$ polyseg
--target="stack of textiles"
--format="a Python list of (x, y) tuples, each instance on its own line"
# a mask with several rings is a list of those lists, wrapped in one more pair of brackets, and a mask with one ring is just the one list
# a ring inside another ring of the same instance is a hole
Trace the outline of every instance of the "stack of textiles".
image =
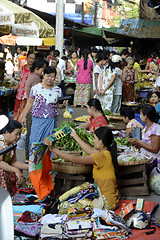
[(68, 209), (68, 212), (67, 221), (65, 225), (65, 231), (67, 235), (69, 238), (80, 239), (90, 239), (92, 236), (92, 227), (91, 216), (93, 212), (92, 211), (90, 208), (76, 209), (71, 207), (71, 208)]
[(40, 200), (36, 194), (35, 193), (34, 189), (29, 189), (25, 188), (23, 189), (19, 189), (17, 193), (13, 196), (12, 201), (13, 205), (14, 225), (16, 235), (21, 236), (28, 236), (27, 240), (30, 237), (36, 237), (40, 234), (41, 224), (39, 221), (42, 216), (43, 216), (44, 208), (49, 202), (50, 200), (49, 196), (45, 198), (45, 200), (44, 201)]
[(78, 239), (88, 239), (92, 237), (92, 225), (91, 220), (87, 219), (84, 219), (80, 220), (69, 220), (66, 224), (65, 230), (67, 235), (69, 238)]
[(64, 239), (68, 239), (64, 231), (64, 225), (66, 221), (67, 217), (67, 215), (50, 214), (46, 214), (41, 220), (42, 227), (41, 230), (40, 236), (42, 239), (45, 238)]
[(106, 210), (102, 210), (94, 208), (94, 214), (92, 215), (93, 225), (93, 232), (94, 236), (97, 240), (102, 239), (113, 239), (111, 238), (118, 239), (124, 239), (128, 238), (130, 234), (130, 230), (127, 226), (123, 218), (115, 214), (111, 211)]
[(92, 183), (85, 182), (85, 183), (74, 188), (73, 188), (65, 193), (61, 196), (59, 198), (60, 204), (61, 202), (59, 209), (59, 214), (67, 214), (70, 207), (77, 208), (83, 208), (87, 206), (89, 207), (93, 207), (93, 200), (99, 197), (99, 192), (97, 186), (94, 184), (90, 184)]

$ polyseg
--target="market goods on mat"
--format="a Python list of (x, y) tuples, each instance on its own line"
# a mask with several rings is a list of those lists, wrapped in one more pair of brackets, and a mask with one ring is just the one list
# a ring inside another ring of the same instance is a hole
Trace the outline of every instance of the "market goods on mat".
[[(77, 142), (69, 135), (66, 136), (60, 139), (55, 143), (55, 147), (59, 148), (63, 147), (65, 150), (72, 151), (80, 151), (81, 149), (81, 148)], [(68, 125), (75, 129), (76, 132), (79, 137), (84, 141), (88, 143), (92, 146), (93, 146), (94, 137), (92, 133), (88, 132), (86, 129), (82, 128), (77, 128), (75, 123), (71, 121), (63, 122), (62, 125), (59, 127), (61, 127), (67, 124)]]
[(157, 76), (152, 74), (153, 73), (148, 73), (150, 74), (144, 74), (142, 75), (142, 79), (149, 80), (153, 79), (156, 80)]
[(82, 122), (81, 121), (83, 122), (87, 122), (89, 120), (90, 116), (88, 115), (85, 115), (78, 117), (73, 120), (78, 121)]

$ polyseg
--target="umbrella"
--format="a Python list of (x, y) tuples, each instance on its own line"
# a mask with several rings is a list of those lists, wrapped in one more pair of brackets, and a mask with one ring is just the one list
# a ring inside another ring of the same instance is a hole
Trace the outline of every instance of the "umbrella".
[(54, 30), (51, 26), (38, 16), (32, 12), (9, 1), (5, 0), (0, 0), (0, 34), (3, 35), (7, 34), (12, 33), (12, 35), (20, 36), (35, 37), (50, 37), (54, 36)]

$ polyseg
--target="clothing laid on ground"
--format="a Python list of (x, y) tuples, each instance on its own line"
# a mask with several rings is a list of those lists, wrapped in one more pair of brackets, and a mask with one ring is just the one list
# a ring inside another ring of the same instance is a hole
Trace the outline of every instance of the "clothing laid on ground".
[(125, 81), (123, 82), (122, 95), (123, 101), (128, 102), (130, 101), (134, 101), (134, 91), (135, 75), (135, 69), (130, 69), (132, 70), (127, 69), (125, 75)]
[[(15, 173), (13, 172), (6, 171), (0, 168), (0, 186), (7, 190), (10, 194), (12, 196), (16, 193), (17, 189), (16, 178), (17, 178)], [(14, 150), (12, 150), (6, 154), (5, 155), (3, 158), (3, 161), (9, 164), (11, 163), (13, 159), (15, 154)], [(0, 146), (3, 148), (9, 147), (8, 146), (3, 135), (0, 135)]]
[(102, 126), (107, 126), (108, 124), (108, 123), (103, 115), (100, 116), (94, 119), (94, 117), (90, 117), (89, 121), (90, 121), (89, 131), (92, 132), (93, 132), (98, 128)]
[(26, 102), (25, 87), (28, 77), (31, 73), (30, 70), (26, 69), (27, 64), (26, 66), (25, 64), (22, 68), (20, 76), (20, 83), (19, 83), (17, 92), (15, 104), (14, 108), (13, 117), (14, 120), (21, 121), (22, 116), (24, 108), (25, 108)]
[[(149, 128), (147, 132), (146, 131), (146, 127), (147, 129), (146, 125), (145, 128), (143, 130), (142, 137), (142, 141), (150, 145), (151, 145), (151, 136), (153, 135), (160, 136), (160, 125), (157, 123), (153, 123), (151, 127)], [(158, 152), (159, 153), (154, 153), (150, 152), (143, 148), (141, 148), (140, 151), (142, 153), (145, 155), (147, 155), (151, 157), (153, 161), (156, 160), (157, 160), (157, 166), (160, 167), (160, 148)]]
[(119, 200), (118, 197), (117, 181), (116, 179), (114, 167), (112, 162), (112, 158), (110, 153), (109, 151), (105, 151), (103, 152), (99, 152), (91, 154), (94, 160), (93, 169), (93, 177), (97, 184), (101, 192), (102, 196), (104, 196), (106, 200), (106, 205), (107, 209), (115, 209)]

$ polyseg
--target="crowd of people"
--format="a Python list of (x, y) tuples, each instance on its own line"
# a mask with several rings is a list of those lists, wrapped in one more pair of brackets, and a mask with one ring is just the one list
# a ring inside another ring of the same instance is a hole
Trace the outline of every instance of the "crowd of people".
[[(126, 136), (132, 145), (140, 148), (142, 153), (152, 157), (152, 162), (148, 167), (150, 173), (156, 166), (160, 167), (160, 148), (159, 144), (160, 134), (159, 118), (160, 112), (159, 94), (160, 90), (159, 85), (159, 58), (157, 54), (153, 53), (146, 66), (142, 70), (143, 58), (133, 59), (128, 50), (124, 49), (121, 53), (93, 48), (91, 51), (85, 49), (80, 55), (76, 50), (70, 51), (70, 58), (65, 56), (61, 58), (58, 50), (50, 51), (49, 55), (45, 58), (41, 55), (30, 51), (24, 55), (23, 54), (18, 57), (18, 71), (20, 71), (20, 83), (13, 89), (17, 91), (13, 117), (1, 130), (0, 141), (0, 150), (18, 141), (22, 130), (22, 124), (27, 127), (28, 140), (26, 157), (28, 158), (32, 142), (44, 142), (49, 148), (53, 152), (63, 158), (74, 163), (89, 164), (93, 164), (93, 176), (106, 200), (106, 208), (113, 209), (117, 206), (118, 200), (118, 195), (116, 177), (118, 166), (116, 156), (116, 148), (114, 138), (112, 132), (108, 126), (108, 120), (104, 113), (105, 109), (115, 113), (121, 113), (126, 124)], [(71, 135), (89, 156), (77, 157), (64, 153), (53, 147), (52, 142), (45, 138), (50, 134), (52, 129), (57, 127), (58, 108), (64, 108), (68, 103), (65, 99), (61, 105), (58, 101), (59, 97), (66, 96), (64, 81), (65, 75), (76, 77), (76, 85), (74, 97), (73, 107), (81, 106), (86, 107), (90, 117), (87, 122), (79, 126), (85, 128), (94, 134), (94, 148), (90, 147), (80, 139), (72, 128)], [(123, 100), (128, 102), (135, 101), (136, 87), (142, 80), (142, 73), (151, 73), (156, 75), (155, 91), (148, 96), (148, 104), (141, 107), (140, 114), (141, 120), (145, 127), (135, 120), (134, 111), (129, 108), (121, 110), (121, 104)], [(15, 175), (21, 184), (23, 177), (20, 170), (28, 169), (28, 165), (19, 163), (16, 158), (16, 154), (13, 150), (9, 155), (2, 155), (0, 165), (0, 184), (10, 191), (10, 186), (7, 185), (7, 179), (13, 180), (14, 191), (10, 192), (13, 196), (16, 190)], [(132, 126), (143, 128), (142, 141), (134, 138), (130, 135)], [(6, 173), (12, 173), (9, 178)], [(8, 58), (11, 58), (8, 51)]]

